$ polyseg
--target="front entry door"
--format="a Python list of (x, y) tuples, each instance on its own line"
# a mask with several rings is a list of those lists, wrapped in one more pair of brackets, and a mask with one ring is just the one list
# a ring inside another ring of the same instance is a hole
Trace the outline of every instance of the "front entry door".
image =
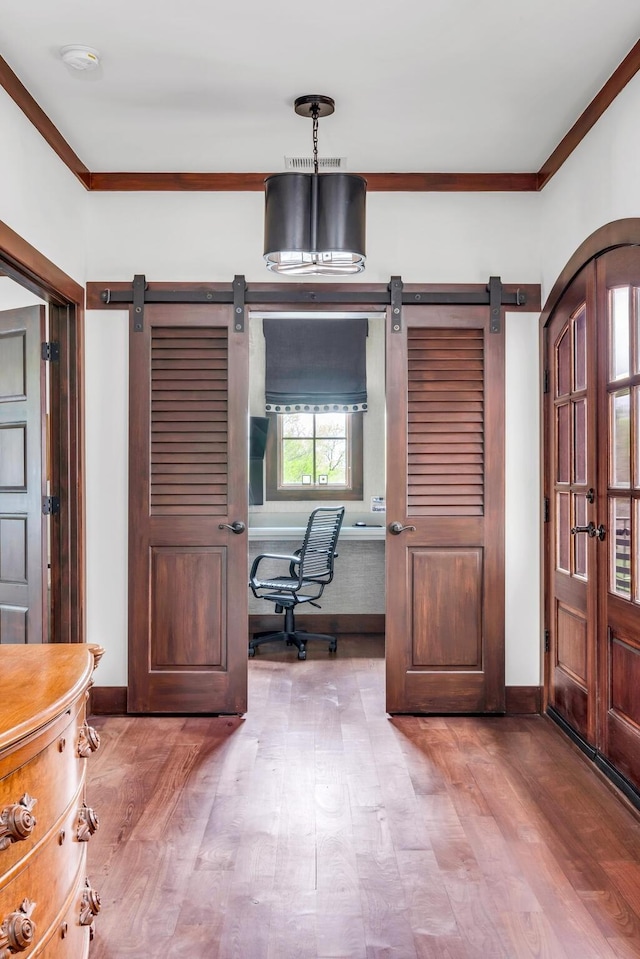
[(504, 712), (504, 323), (499, 333), (490, 333), (487, 307), (403, 307), (403, 329), (397, 333), (389, 323), (387, 337), (387, 602), (386, 617), (387, 711), (391, 713), (495, 713)]
[(147, 305), (141, 332), (130, 333), (130, 409), (129, 668), (128, 712), (138, 713), (243, 713), (247, 708), (247, 555), (248, 481), (247, 470), (248, 334), (234, 331), (232, 307), (211, 305)]
[(640, 790), (640, 250), (635, 246), (609, 252), (598, 258), (596, 278), (598, 326), (599, 401), (597, 425), (599, 481), (594, 522), (604, 539), (597, 536), (592, 539), (599, 569), (598, 614), (600, 715), (598, 749), (605, 763), (610, 763)]
[(43, 529), (42, 496), (44, 491), (42, 445), (44, 408), (44, 365), (41, 358), (41, 343), (44, 339), (45, 306), (32, 306), (0, 313), (0, 643), (43, 643), (43, 611), (45, 607), (46, 565), (43, 555)]
[(546, 454), (549, 515), (547, 554), (547, 626), (550, 638), (547, 668), (548, 705), (592, 749), (596, 763), (620, 773), (640, 790), (640, 506), (640, 249), (630, 246), (606, 252), (585, 266), (563, 295), (548, 324), (546, 348), (550, 388), (547, 398)]

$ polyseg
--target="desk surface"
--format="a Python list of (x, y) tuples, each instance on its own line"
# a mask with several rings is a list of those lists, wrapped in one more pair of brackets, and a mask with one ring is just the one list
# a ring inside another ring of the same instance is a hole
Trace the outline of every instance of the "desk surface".
[[(305, 534), (305, 527), (271, 527), (249, 526), (249, 541), (268, 540), (286, 540), (300, 542)], [(357, 527), (350, 525), (343, 525), (340, 532), (339, 541), (351, 540), (356, 541), (384, 541), (386, 533), (385, 525), (378, 526)]]

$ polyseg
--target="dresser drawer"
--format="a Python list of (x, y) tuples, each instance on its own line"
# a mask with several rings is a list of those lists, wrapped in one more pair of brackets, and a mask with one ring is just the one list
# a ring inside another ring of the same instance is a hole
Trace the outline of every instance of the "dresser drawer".
[(69, 891), (78, 887), (78, 877), (82, 872), (85, 876), (87, 842), (78, 841), (78, 818), (83, 805), (83, 787), (72, 799), (67, 811), (54, 825), (44, 842), (32, 849), (30, 853), (14, 871), (13, 878), (0, 887), (0, 927), (8, 916), (20, 910), (24, 902), (35, 904), (32, 909), (27, 905), (25, 913), (35, 925), (35, 934), (29, 946), (18, 954), (24, 959), (38, 954), (60, 914), (61, 903), (67, 903)]
[[(89, 891), (83, 867), (78, 874), (74, 889), (61, 914), (54, 924), (47, 939), (36, 945), (30, 955), (32, 959), (87, 959), (92, 935), (91, 921), (93, 917), (87, 906)], [(86, 924), (81, 926), (81, 914)]]
[[(43, 733), (36, 745), (42, 747), (34, 754), (30, 744), (27, 761), (0, 780), (0, 873), (6, 880), (20, 861), (47, 836), (48, 832), (59, 819), (80, 787), (85, 775), (86, 760), (79, 755), (78, 746), (84, 725), (84, 704), (73, 708)], [(3, 821), (10, 823), (3, 826)]]

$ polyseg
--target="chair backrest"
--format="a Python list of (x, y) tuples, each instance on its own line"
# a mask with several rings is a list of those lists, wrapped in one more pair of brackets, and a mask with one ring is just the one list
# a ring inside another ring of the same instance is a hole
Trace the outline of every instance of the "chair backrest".
[(300, 560), (299, 573), (300, 579), (326, 583), (330, 582), (333, 576), (334, 560), (339, 535), (345, 511), (345, 506), (339, 507), (320, 507), (314, 510), (310, 515), (302, 546), (299, 552)]

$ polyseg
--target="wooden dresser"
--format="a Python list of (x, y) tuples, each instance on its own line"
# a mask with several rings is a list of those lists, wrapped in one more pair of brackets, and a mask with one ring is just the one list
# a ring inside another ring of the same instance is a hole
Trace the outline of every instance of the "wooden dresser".
[(100, 900), (87, 878), (87, 842), (98, 826), (97, 816), (85, 801), (85, 777), (87, 758), (99, 747), (99, 737), (86, 721), (86, 701), (94, 670), (103, 652), (99, 646), (72, 644), (0, 646), (0, 959), (11, 959), (15, 956), (43, 959), (86, 959)]

